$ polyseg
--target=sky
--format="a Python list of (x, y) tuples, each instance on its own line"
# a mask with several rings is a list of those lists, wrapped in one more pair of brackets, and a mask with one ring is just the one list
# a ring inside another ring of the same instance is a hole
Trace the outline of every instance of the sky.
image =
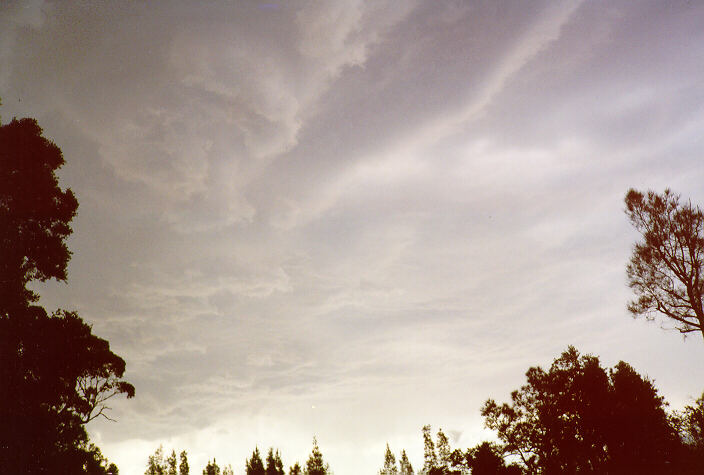
[(192, 471), (199, 473), (210, 457), (240, 473), (255, 446), (280, 448), (285, 466), (306, 461), (315, 434), (323, 454), (337, 475), (373, 473), (382, 466), (386, 442), (397, 455), (405, 448), (415, 469), (422, 466), (422, 425), (444, 429), (454, 447), (467, 448), (491, 437), (478, 411), (487, 397), (506, 402), (530, 366), (547, 366), (569, 345), (598, 356), (607, 367), (624, 360), (652, 380), (674, 409), (690, 403), (704, 391), (704, 346), (700, 337), (660, 329), (668, 324), (631, 318), (625, 268), (637, 235), (625, 217), (623, 198), (629, 188), (660, 191), (668, 187), (695, 203), (704, 204), (704, 4), (688, 1), (322, 1), (87, 2), (5, 1), (0, 8), (0, 118), (34, 117), (65, 155), (60, 181), (75, 192), (80, 204), (69, 245), (73, 252), (66, 282), (41, 285), (42, 305), (77, 310), (127, 363), (126, 378), (136, 386), (136, 398), (113, 400), (111, 416), (119, 422), (95, 421), (87, 426), (92, 438), (125, 475), (144, 473), (147, 457), (159, 446), (188, 451)]

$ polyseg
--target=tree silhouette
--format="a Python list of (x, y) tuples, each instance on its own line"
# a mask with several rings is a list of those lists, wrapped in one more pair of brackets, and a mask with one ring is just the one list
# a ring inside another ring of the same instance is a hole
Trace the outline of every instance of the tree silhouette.
[(629, 284), (637, 298), (630, 302), (628, 309), (636, 317), (642, 315), (652, 321), (658, 314), (675, 321), (675, 329), (684, 334), (699, 331), (704, 338), (704, 214), (698, 206), (680, 202), (680, 197), (667, 189), (661, 195), (649, 190), (646, 195), (631, 188), (625, 197), (626, 213), (631, 223), (642, 236), (642, 240), (636, 243), (627, 270)]
[(423, 438), (424, 442), (424, 460), (423, 473), (431, 473), (431, 471), (436, 470), (438, 466), (438, 462), (436, 453), (435, 449), (435, 445), (432, 439), (431, 430), (430, 425), (425, 425), (422, 429)]
[(266, 475), (285, 475), (282, 461), (278, 449), (274, 454), (273, 448), (270, 448), (267, 455), (266, 464)]
[(69, 224), (75, 215), (78, 203), (71, 190), (60, 190), (55, 171), (64, 164), (62, 153), (56, 145), (42, 136), (42, 130), (34, 119), (20, 119), (0, 127), (0, 276), (0, 313), (5, 313), (18, 306), (24, 306), (37, 300), (38, 296), (26, 287), (31, 280), (45, 281), (52, 278), (62, 281), (66, 279), (66, 266), (71, 255), (64, 241), (72, 232)]
[(299, 463), (297, 461), (294, 465), (289, 468), (289, 475), (300, 475), (302, 474), (302, 470)]
[(163, 453), (163, 446), (160, 445), (155, 451), (154, 454), (149, 456), (147, 463), (147, 468), (144, 475), (165, 475), (167, 472), (167, 468), (165, 464)]
[(400, 470), (399, 471), (400, 475), (414, 475), (414, 471), (412, 466), (410, 462), (404, 449), (401, 453), (401, 457), (399, 462), (399, 466)]
[(688, 405), (681, 411), (675, 412), (672, 417), (673, 423), (677, 429), (685, 445), (685, 453), (683, 456), (688, 462), (688, 468), (694, 473), (700, 473), (704, 472), (704, 393), (700, 398), (695, 401), (694, 405)]
[(177, 459), (175, 450), (172, 449), (172, 451), (170, 455), (166, 460), (166, 465), (167, 469), (166, 474), (169, 475), (178, 475), (177, 470)]
[(398, 475), (399, 471), (397, 466), (395, 457), (391, 451), (389, 446), (387, 442), (384, 463), (383, 468), (379, 471), (379, 475)]
[(265, 468), (258, 449), (259, 448), (255, 448), (250, 459), (246, 461), (246, 475), (265, 475)]
[(26, 287), (31, 281), (64, 280), (70, 254), (64, 240), (72, 232), (69, 224), (77, 210), (77, 202), (71, 190), (61, 190), (55, 172), (64, 162), (59, 148), (41, 135), (42, 131), (34, 119), (21, 119), (0, 127), (0, 382), (0, 473), (60, 472), (65, 473), (107, 473), (106, 461), (95, 446), (91, 445), (83, 425), (97, 417), (106, 415), (108, 400), (119, 394), (134, 396), (134, 387), (121, 379), (125, 369), (125, 361), (110, 351), (108, 342), (92, 334), (91, 328), (73, 312), (59, 310), (50, 315), (41, 307), (34, 304), (39, 297)]
[(184, 449), (180, 454), (179, 475), (189, 475), (189, 466), (187, 457), (187, 453)]
[(569, 347), (552, 365), (548, 372), (538, 367), (530, 368), (526, 374), (528, 383), (511, 394), (512, 404), (498, 404), (490, 398), (482, 408), (486, 426), (496, 431), (503, 444), (502, 451), (517, 456), (528, 472), (561, 473), (574, 473), (580, 471), (595, 473), (669, 473), (676, 465), (680, 444), (664, 410), (665, 403), (649, 380), (643, 378), (628, 364), (621, 362), (608, 372), (602, 368), (597, 357), (580, 355), (574, 347)]
[(217, 463), (215, 459), (214, 458), (212, 462), (208, 461), (208, 462), (202, 473), (204, 475), (221, 475), (221, 470)]
[(329, 465), (324, 462), (322, 454), (319, 449), (316, 436), (313, 439), (313, 448), (311, 453), (307, 461), (305, 471), (305, 475), (328, 475), (330, 472)]

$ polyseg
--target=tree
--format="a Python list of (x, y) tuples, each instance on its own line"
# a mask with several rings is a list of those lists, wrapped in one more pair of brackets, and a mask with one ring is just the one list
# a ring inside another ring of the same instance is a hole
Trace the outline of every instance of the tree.
[(449, 440), (442, 430), (443, 429), (439, 429), (436, 436), (437, 440), (438, 463), (441, 473), (451, 473), (451, 455), (452, 451), (450, 447)]
[(204, 475), (219, 475), (221, 474), (221, 470), (217, 463), (215, 459), (214, 458), (212, 462), (208, 461), (208, 462), (202, 473)]
[(108, 417), (106, 401), (119, 394), (134, 397), (134, 387), (121, 379), (125, 369), (125, 361), (110, 351), (108, 342), (92, 334), (91, 328), (74, 312), (59, 310), (49, 315), (45, 309), (35, 304), (39, 296), (27, 288), (28, 283), (51, 279), (66, 280), (66, 268), (70, 255), (65, 241), (72, 231), (70, 225), (78, 206), (72, 191), (60, 189), (55, 172), (64, 163), (60, 148), (42, 136), (42, 131), (34, 119), (22, 119), (0, 126), (0, 363), (0, 473), (35, 473), (39, 472), (88, 473), (105, 473), (107, 462), (96, 447), (89, 443), (84, 425), (98, 416)]
[(80, 458), (89, 457), (88, 440), (83, 425), (101, 415), (107, 417), (107, 401), (116, 395), (125, 394), (129, 397), (134, 397), (134, 387), (121, 379), (125, 370), (125, 361), (111, 351), (108, 342), (92, 334), (91, 328), (73, 312), (58, 311), (49, 317), (43, 308), (35, 306), (14, 309), (10, 314), (0, 318), (0, 381), (0, 421), (0, 473), (27, 473), (30, 467), (58, 468), (67, 466), (68, 458), (80, 464)]
[(266, 475), (285, 475), (282, 461), (278, 449), (274, 454), (273, 448), (270, 448), (267, 455), (266, 464)]
[(455, 455), (450, 446), (448, 438), (440, 428), (437, 434), (437, 445), (433, 442), (431, 434), (431, 427), (427, 425), (422, 428), (424, 443), (424, 465), (421, 473), (425, 475), (452, 475), (462, 473), (462, 469), (453, 469)]
[(256, 446), (254, 451), (253, 451), (251, 459), (246, 461), (246, 475), (265, 475), (265, 469), (259, 452)]
[(147, 468), (144, 475), (166, 475), (167, 471), (164, 459), (163, 452), (163, 446), (160, 445), (155, 451), (154, 454), (149, 456), (147, 463)]
[(486, 442), (482, 443), (468, 450), (465, 455), (466, 466), (471, 470), (472, 475), (519, 475), (523, 472), (520, 467), (516, 465), (512, 465), (506, 466), (501, 449), (497, 444)]
[(574, 473), (580, 471), (595, 473), (671, 473), (676, 464), (680, 444), (664, 410), (665, 404), (650, 381), (643, 378), (628, 364), (621, 362), (608, 372), (602, 368), (597, 357), (580, 355), (574, 347), (569, 347), (546, 371), (539, 367), (531, 367), (526, 374), (527, 384), (511, 394), (512, 404), (498, 404), (491, 398), (482, 407), (486, 427), (495, 431), (502, 442), (501, 452), (517, 456), (526, 470), (531, 473)]
[(234, 475), (234, 472), (231, 466), (232, 465), (229, 465), (223, 469), (222, 474), (223, 475)]
[(328, 464), (324, 462), (322, 454), (319, 449), (316, 436), (313, 439), (313, 448), (311, 454), (308, 459), (306, 465), (305, 471), (305, 475), (327, 475), (331, 472)]
[(379, 471), (379, 475), (398, 475), (398, 470), (395, 457), (391, 451), (389, 446), (387, 442), (386, 448), (384, 464), (383, 468)]
[(649, 190), (646, 195), (631, 188), (625, 197), (626, 213), (631, 223), (642, 236), (642, 240), (636, 243), (627, 270), (628, 282), (637, 297), (627, 307), (634, 317), (643, 316), (652, 321), (656, 315), (661, 315), (674, 321), (675, 327), (680, 333), (701, 332), (704, 338), (704, 214), (698, 206), (692, 206), (691, 202), (681, 203), (680, 196), (666, 189), (662, 195)]
[(18, 306), (22, 307), (37, 300), (38, 296), (26, 287), (29, 282), (34, 280), (45, 281), (52, 278), (66, 281), (66, 268), (70, 255), (65, 239), (71, 234), (72, 230), (69, 224), (75, 215), (78, 203), (70, 189), (60, 190), (55, 171), (64, 164), (62, 153), (56, 145), (42, 136), (42, 130), (34, 119), (20, 119), (0, 127), (0, 276), (0, 313), (5, 313)]
[(437, 470), (438, 464), (437, 456), (435, 450), (435, 446), (432, 438), (430, 425), (426, 425), (422, 428), (422, 432), (424, 441), (424, 460), (423, 473), (431, 474), (435, 470)]
[(294, 465), (289, 468), (289, 475), (300, 475), (302, 474), (302, 470), (299, 463), (297, 461)]
[(172, 452), (170, 456), (166, 459), (166, 466), (167, 472), (166, 470), (167, 475), (178, 475), (177, 472), (177, 459), (175, 450), (172, 450)]
[(399, 475), (414, 475), (413, 467), (410, 462), (404, 449), (401, 453), (400, 463), (400, 468)]
[(180, 454), (179, 475), (189, 475), (189, 466), (187, 457), (187, 453), (184, 449)]
[(693, 473), (704, 473), (704, 393), (700, 398), (695, 401), (694, 405), (688, 405), (681, 411), (674, 412), (672, 415), (672, 421), (677, 430), (684, 445), (684, 453), (682, 457), (686, 462), (686, 467)]

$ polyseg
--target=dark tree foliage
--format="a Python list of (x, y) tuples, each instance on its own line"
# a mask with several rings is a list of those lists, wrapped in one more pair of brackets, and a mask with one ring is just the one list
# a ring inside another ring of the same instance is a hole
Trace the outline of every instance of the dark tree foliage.
[(431, 427), (427, 425), (422, 428), (424, 443), (424, 465), (421, 473), (429, 475), (450, 475), (459, 474), (463, 471), (461, 467), (458, 468), (454, 467), (454, 461), (456, 457), (451, 448), (447, 437), (441, 429), (437, 432), (437, 444), (434, 443), (431, 434)]
[(96, 447), (90, 444), (83, 425), (98, 416), (106, 416), (106, 401), (119, 394), (134, 395), (134, 387), (121, 379), (125, 370), (125, 361), (110, 351), (108, 342), (92, 334), (91, 328), (74, 313), (60, 310), (50, 315), (41, 307), (34, 304), (39, 297), (26, 287), (30, 282), (51, 279), (66, 280), (66, 265), (71, 255), (64, 241), (71, 232), (69, 224), (76, 212), (77, 202), (71, 190), (60, 190), (55, 172), (64, 162), (60, 150), (41, 135), (42, 131), (33, 119), (22, 119), (0, 126), (0, 382), (0, 473), (105, 473), (107, 462)]
[(400, 475), (414, 475), (414, 471), (412, 466), (410, 462), (404, 449), (401, 453), (401, 457), (399, 463), (399, 471)]
[(177, 457), (175, 450), (172, 449), (172, 452), (166, 460), (166, 475), (178, 475)]
[(202, 473), (204, 475), (219, 475), (221, 474), (221, 470), (217, 463), (215, 459), (214, 458), (212, 462), (208, 461), (208, 462)]
[(305, 471), (305, 475), (327, 475), (331, 472), (328, 464), (324, 462), (322, 454), (320, 451), (317, 441), (317, 438), (314, 437), (313, 442), (313, 448), (311, 453), (307, 461)]
[(704, 214), (698, 206), (693, 206), (690, 202), (682, 203), (679, 196), (666, 189), (662, 195), (649, 190), (646, 195), (631, 188), (625, 197), (626, 213), (631, 223), (642, 236), (642, 240), (636, 243), (627, 270), (629, 284), (637, 298), (629, 303), (629, 311), (635, 316), (644, 316), (651, 321), (658, 314), (673, 320), (676, 329), (682, 333), (699, 332), (704, 336), (704, 309), (702, 304), (704, 295)]
[(511, 394), (512, 404), (498, 404), (490, 398), (482, 408), (486, 426), (496, 431), (503, 444), (503, 452), (517, 456), (529, 473), (572, 473), (585, 471), (592, 473), (675, 473), (681, 450), (681, 443), (669, 421), (664, 408), (665, 404), (650, 381), (643, 378), (628, 364), (621, 362), (608, 372), (602, 368), (597, 357), (580, 355), (575, 348), (569, 347), (552, 365), (548, 372), (538, 367), (531, 368), (526, 372), (528, 383)]
[(282, 461), (280, 455), (279, 451), (274, 452), (273, 448), (270, 448), (267, 455), (266, 464), (266, 468), (265, 475), (285, 475)]
[(66, 280), (66, 267), (71, 255), (64, 240), (72, 233), (69, 224), (75, 215), (78, 204), (71, 190), (61, 190), (55, 172), (64, 162), (60, 148), (42, 136), (42, 130), (34, 119), (20, 119), (0, 127), (0, 276), (0, 313), (5, 313), (12, 308), (36, 301), (37, 295), (26, 288), (27, 283), (33, 280), (45, 281), (52, 278)]
[(452, 454), (452, 467), (459, 473), (466, 473), (471, 470), (472, 475), (520, 475), (523, 471), (518, 465), (506, 465), (501, 447), (496, 444), (488, 442), (484, 442), (464, 452), (456, 449)]
[(265, 475), (265, 468), (261, 457), (258, 448), (255, 448), (250, 459), (246, 460), (246, 475)]
[(180, 453), (179, 474), (180, 475), (189, 475), (189, 466), (187, 457), (187, 453), (185, 450)]
[(383, 467), (379, 470), (379, 475), (398, 475), (399, 471), (396, 463), (396, 459), (394, 455), (391, 451), (389, 446), (387, 442), (386, 448)]
[(12, 317), (0, 318), (0, 379), (3, 383), (0, 387), (0, 452), (0, 472), (10, 468), (23, 474), (21, 467), (58, 467), (67, 464), (65, 457), (76, 459), (84, 449), (83, 444), (88, 440), (82, 425), (104, 413), (108, 408), (105, 404), (111, 397), (124, 393), (131, 398), (134, 394), (134, 387), (121, 379), (125, 370), (125, 361), (110, 351), (108, 342), (92, 334), (90, 327), (73, 312), (59, 311), (49, 317), (42, 307), (30, 306), (12, 312)]
[(436, 469), (438, 465), (437, 455), (435, 449), (435, 445), (432, 438), (430, 425), (425, 425), (422, 429), (423, 438), (424, 442), (424, 460), (423, 473), (431, 473), (431, 471)]
[(302, 470), (299, 463), (297, 461), (294, 465), (289, 468), (289, 475), (300, 475), (302, 474)]
[(179, 458), (176, 457), (176, 450), (173, 448), (171, 454), (165, 458), (163, 446), (159, 446), (152, 455), (148, 456), (147, 467), (144, 475), (170, 475), (174, 474), (181, 475), (189, 475), (189, 465), (186, 451), (181, 451)]
[(675, 412), (672, 417), (674, 425), (677, 429), (684, 444), (684, 457), (687, 461), (688, 467), (692, 473), (704, 473), (704, 393), (700, 398), (696, 400), (695, 404), (686, 406), (682, 411)]

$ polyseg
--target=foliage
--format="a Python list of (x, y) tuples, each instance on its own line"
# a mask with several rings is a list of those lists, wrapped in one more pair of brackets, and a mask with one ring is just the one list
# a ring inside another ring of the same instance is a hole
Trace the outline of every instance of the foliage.
[(406, 450), (402, 450), (400, 459), (399, 464), (399, 475), (414, 475), (414, 471), (405, 451)]
[(121, 379), (125, 370), (125, 361), (110, 351), (108, 342), (92, 334), (91, 328), (73, 312), (59, 310), (50, 315), (41, 307), (34, 304), (39, 297), (26, 286), (33, 281), (66, 280), (66, 268), (70, 255), (65, 240), (72, 231), (69, 224), (76, 212), (77, 202), (72, 192), (60, 189), (55, 171), (65, 163), (58, 147), (42, 136), (42, 131), (34, 119), (22, 119), (0, 126), (0, 276), (0, 400), (0, 473), (30, 473), (48, 471), (67, 473), (103, 473), (110, 468), (98, 449), (90, 444), (83, 425), (101, 415), (106, 417), (106, 401), (119, 394), (134, 395), (134, 387)]
[(453, 468), (453, 454), (447, 437), (440, 428), (437, 434), (437, 444), (434, 443), (431, 434), (431, 427), (427, 425), (422, 428), (424, 443), (424, 466), (420, 473), (428, 475), (448, 475), (461, 473), (463, 469), (457, 469)]
[(482, 408), (486, 426), (496, 431), (503, 444), (502, 452), (517, 456), (528, 472), (569, 473), (584, 471), (603, 473), (668, 473), (676, 464), (680, 444), (664, 410), (665, 404), (650, 381), (644, 379), (628, 364), (621, 362), (608, 372), (602, 368), (597, 357), (580, 355), (575, 348), (569, 347), (552, 365), (548, 372), (538, 367), (530, 368), (526, 374), (528, 383), (511, 394), (512, 404), (498, 404), (490, 398)]
[(66, 456), (75, 460), (84, 451), (87, 438), (83, 425), (98, 416), (105, 415), (107, 400), (119, 394), (135, 395), (133, 386), (121, 379), (125, 369), (125, 361), (110, 351), (108, 342), (92, 334), (91, 328), (73, 312), (59, 311), (49, 317), (42, 307), (29, 306), (12, 311), (12, 317), (0, 317), (0, 381), (0, 418), (4, 421), (0, 426), (0, 468), (22, 472), (23, 465), (51, 467), (66, 466)]
[(472, 475), (518, 475), (522, 473), (522, 469), (516, 465), (506, 465), (501, 448), (496, 444), (488, 442), (483, 442), (478, 445), (463, 452), (459, 449), (452, 452), (452, 468), (460, 473), (467, 473), (471, 471)]
[(208, 461), (208, 462), (202, 473), (204, 475), (221, 475), (221, 470), (217, 463), (215, 459), (214, 458), (212, 462)]
[(689, 203), (681, 203), (679, 196), (666, 189), (662, 195), (649, 190), (646, 195), (631, 188), (625, 198), (627, 217), (643, 238), (634, 247), (630, 262), (627, 267), (629, 285), (637, 296), (627, 307), (634, 316), (642, 315), (651, 320), (658, 314), (673, 320), (677, 330), (684, 334), (699, 331), (704, 337), (704, 214), (700, 208)]
[(704, 393), (700, 398), (695, 401), (694, 405), (688, 405), (681, 411), (673, 412), (672, 419), (673, 424), (677, 429), (684, 444), (684, 453), (683, 458), (687, 460), (688, 466), (693, 473), (697, 469), (704, 472)]
[(422, 429), (423, 438), (424, 442), (424, 460), (423, 473), (431, 473), (438, 465), (437, 457), (433, 440), (432, 441), (431, 429), (430, 425), (425, 425)]
[(305, 475), (327, 475), (331, 473), (330, 469), (328, 464), (324, 462), (322, 454), (318, 446), (317, 438), (313, 437), (313, 448), (311, 453), (307, 461), (305, 471)]
[(0, 276), (0, 314), (5, 314), (12, 309), (24, 306), (39, 299), (37, 295), (25, 287), (32, 280), (45, 281), (49, 279), (66, 280), (66, 268), (70, 255), (65, 240), (72, 232), (69, 224), (75, 215), (78, 203), (71, 190), (61, 190), (54, 172), (64, 164), (62, 153), (56, 145), (42, 136), (42, 130), (34, 119), (20, 119), (0, 127)]
[(267, 455), (266, 464), (266, 475), (285, 475), (282, 461), (280, 455), (279, 451), (274, 452), (273, 448), (270, 448)]
[(289, 468), (289, 475), (300, 475), (302, 474), (302, 470), (299, 463), (297, 461), (294, 465)]
[(179, 466), (179, 475), (189, 475), (189, 466), (187, 457), (187, 453), (185, 450), (181, 452), (179, 457), (180, 461)]
[(396, 459), (390, 449), (388, 442), (386, 446), (385, 458), (383, 468), (379, 471), (379, 475), (398, 475), (399, 471), (396, 463)]
[(246, 475), (265, 475), (265, 468), (259, 452), (258, 448), (255, 448), (250, 459), (246, 461)]
[(153, 455), (149, 456), (147, 464), (147, 470), (145, 471), (145, 475), (170, 475), (174, 474), (183, 475), (189, 475), (189, 467), (186, 450), (181, 452), (179, 458), (180, 462), (177, 467), (176, 450), (172, 450), (171, 454), (167, 457), (164, 457), (164, 453), (163, 446), (159, 446), (155, 451)]

